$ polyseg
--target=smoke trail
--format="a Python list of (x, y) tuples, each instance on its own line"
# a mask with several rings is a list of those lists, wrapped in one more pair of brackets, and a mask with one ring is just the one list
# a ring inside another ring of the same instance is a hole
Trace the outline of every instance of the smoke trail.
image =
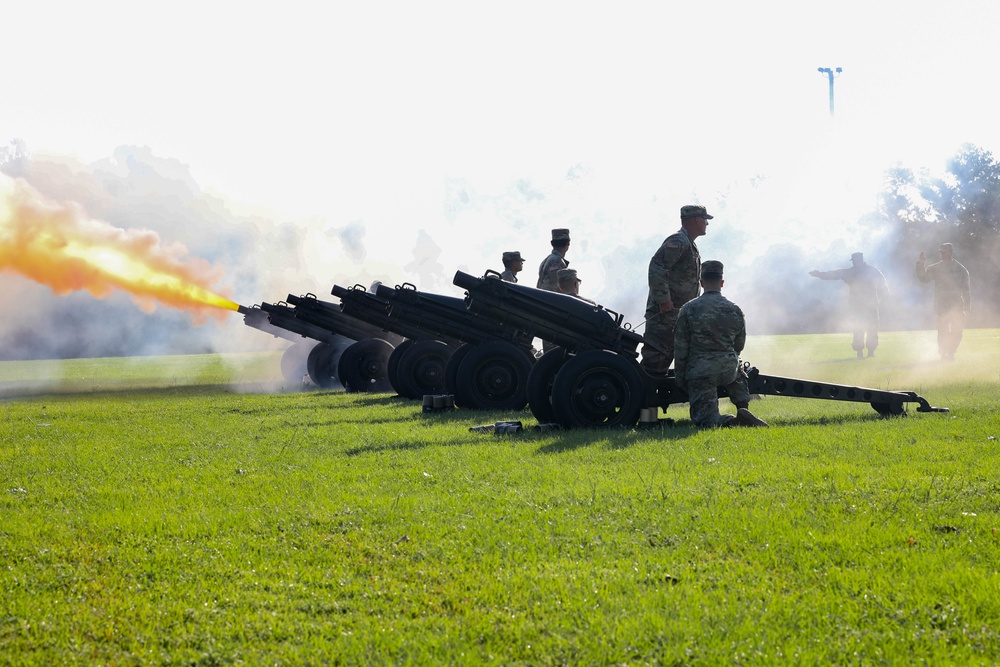
[(58, 295), (84, 290), (101, 299), (116, 290), (128, 292), (143, 311), (152, 312), (158, 303), (193, 313), (199, 320), (210, 314), (222, 317), (218, 310), (237, 310), (238, 304), (212, 290), (210, 286), (222, 276), (203, 259), (186, 257), (187, 250), (179, 244), (164, 245), (156, 233), (148, 230), (127, 230), (87, 217), (79, 206), (59, 204), (44, 197), (23, 179), (12, 179), (0, 173), (0, 270), (17, 273), (49, 287)]

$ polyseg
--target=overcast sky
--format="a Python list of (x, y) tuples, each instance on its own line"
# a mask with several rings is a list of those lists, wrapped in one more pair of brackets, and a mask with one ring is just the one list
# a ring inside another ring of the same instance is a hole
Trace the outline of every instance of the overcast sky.
[[(937, 170), (967, 141), (1000, 152), (993, 67), (1000, 61), (1000, 3), (988, 1), (711, 2), (688, 3), (646, 2), (401, 2), (49, 2), (42, 0), (5, 7), (0, 53), (0, 141), (22, 138), (32, 152), (68, 156), (85, 164), (107, 159), (120, 145), (148, 146), (155, 155), (185, 164), (200, 187), (224, 197), (235, 210), (267, 210), (275, 220), (312, 229), (301, 287), (385, 276), (389, 284), (411, 277), (427, 258), (442, 270), (499, 268), (500, 251), (520, 248), (531, 274), (547, 250), (550, 227), (573, 228), (572, 257), (592, 295), (638, 303), (644, 294), (644, 265), (616, 275), (606, 259), (620, 245), (620, 257), (649, 256), (663, 237), (676, 229), (678, 207), (695, 201), (719, 212), (701, 251), (737, 266), (776, 241), (789, 239), (819, 253), (832, 247), (863, 248), (852, 222), (872, 207), (882, 172), (896, 161)], [(830, 119), (828, 82), (818, 67), (844, 68), (835, 82), (836, 117)], [(233, 294), (242, 303), (273, 299), (277, 294)], [(740, 241), (740, 257), (722, 239)]]

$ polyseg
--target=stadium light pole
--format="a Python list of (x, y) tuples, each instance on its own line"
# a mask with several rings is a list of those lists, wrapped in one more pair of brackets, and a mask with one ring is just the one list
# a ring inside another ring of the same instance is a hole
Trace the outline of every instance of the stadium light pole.
[(842, 67), (838, 67), (834, 69), (828, 68), (818, 68), (818, 72), (827, 76), (829, 81), (829, 104), (831, 117), (834, 117), (834, 79), (842, 73)]

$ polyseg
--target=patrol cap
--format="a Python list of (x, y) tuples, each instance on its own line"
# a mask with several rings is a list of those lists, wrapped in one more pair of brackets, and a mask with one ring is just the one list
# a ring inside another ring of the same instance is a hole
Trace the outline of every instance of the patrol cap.
[(709, 260), (702, 263), (701, 270), (701, 276), (704, 278), (723, 278), (723, 264), (721, 261), (713, 260)]
[(558, 229), (553, 229), (551, 232), (552, 236), (551, 240), (554, 241), (570, 240), (570, 229), (560, 228)]
[(852, 261), (856, 261), (863, 262), (864, 260), (863, 253), (859, 252), (852, 253), (851, 260)]
[(561, 283), (570, 281), (583, 282), (578, 278), (576, 269), (565, 268), (557, 270), (557, 282)]
[(942, 243), (939, 248), (939, 250), (943, 252), (945, 251), (952, 252), (953, 250), (953, 244), (951, 243)]
[(521, 256), (519, 251), (508, 251), (502, 253), (502, 262), (506, 263), (514, 261), (525, 261)]
[(682, 220), (688, 218), (699, 217), (703, 217), (706, 219), (712, 219), (715, 217), (708, 214), (706, 209), (704, 206), (692, 205), (686, 205), (681, 207), (680, 212), (680, 216)]

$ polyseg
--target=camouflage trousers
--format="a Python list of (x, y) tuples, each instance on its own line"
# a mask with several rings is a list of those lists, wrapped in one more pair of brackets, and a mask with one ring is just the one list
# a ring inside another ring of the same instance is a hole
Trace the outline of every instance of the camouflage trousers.
[(946, 357), (953, 356), (962, 340), (966, 315), (961, 306), (937, 312), (937, 327), (938, 333), (937, 338), (940, 356)]
[(663, 350), (662, 351), (648, 344), (643, 344), (640, 364), (647, 373), (665, 375), (674, 360), (674, 337), (676, 325), (679, 314), (679, 307), (665, 313), (656, 313), (651, 315), (647, 312), (647, 319), (644, 337)]
[(733, 405), (745, 407), (750, 399), (746, 376), (737, 368), (708, 376), (687, 378), (687, 391), (689, 398), (689, 412), (692, 422), (699, 427), (709, 427), (726, 426), (736, 417), (732, 415), (720, 415), (718, 391), (720, 387), (724, 388)]
[(852, 334), (852, 349), (858, 352), (864, 351), (866, 347), (872, 353), (879, 345), (879, 314), (877, 309), (865, 308), (858, 308), (853, 313), (850, 319)]

